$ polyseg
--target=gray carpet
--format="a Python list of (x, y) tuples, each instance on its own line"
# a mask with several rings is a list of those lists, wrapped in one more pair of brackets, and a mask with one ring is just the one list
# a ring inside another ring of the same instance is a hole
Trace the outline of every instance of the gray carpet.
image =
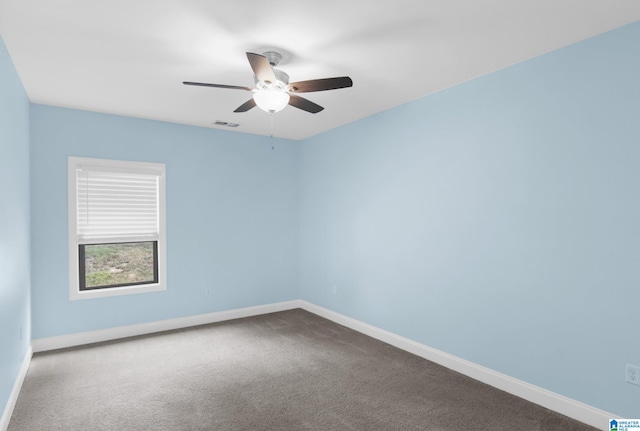
[(302, 310), (294, 310), (250, 318), (34, 355), (9, 426), (9, 431), (36, 430), (92, 431), (97, 430), (221, 430), (225, 431), (246, 430), (364, 430), (464, 430), (571, 431), (595, 429), (508, 394)]

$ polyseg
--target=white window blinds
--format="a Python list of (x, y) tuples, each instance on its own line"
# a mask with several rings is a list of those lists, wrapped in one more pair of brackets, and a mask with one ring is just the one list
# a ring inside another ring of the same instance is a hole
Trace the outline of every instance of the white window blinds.
[(158, 240), (160, 231), (159, 208), (159, 178), (164, 173), (160, 170), (84, 165), (78, 165), (76, 171), (77, 215), (77, 239), (79, 244), (151, 241)]

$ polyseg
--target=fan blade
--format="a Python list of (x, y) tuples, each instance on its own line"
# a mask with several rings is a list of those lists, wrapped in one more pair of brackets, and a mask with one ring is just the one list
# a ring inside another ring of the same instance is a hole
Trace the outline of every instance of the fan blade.
[(238, 86), (227, 85), (217, 84), (204, 83), (196, 82), (183, 82), (184, 85), (202, 86), (207, 87), (221, 88), (232, 89), (237, 89), (241, 90), (252, 91), (252, 89), (248, 87)]
[(323, 107), (312, 102), (307, 99), (294, 95), (290, 95), (289, 104), (290, 105), (302, 110), (315, 114), (323, 110)]
[(298, 93), (307, 92), (312, 92), (330, 90), (351, 87), (353, 83), (350, 77), (345, 76), (341, 77), (319, 79), (296, 82), (289, 84), (289, 91)]
[(246, 112), (256, 106), (256, 104), (253, 98), (250, 99), (235, 110), (233, 111), (237, 113), (243, 112)]
[(277, 79), (276, 78), (271, 65), (265, 56), (253, 53), (246, 52), (246, 54), (249, 61), (252, 69), (255, 75), (260, 81), (270, 83), (275, 83)]

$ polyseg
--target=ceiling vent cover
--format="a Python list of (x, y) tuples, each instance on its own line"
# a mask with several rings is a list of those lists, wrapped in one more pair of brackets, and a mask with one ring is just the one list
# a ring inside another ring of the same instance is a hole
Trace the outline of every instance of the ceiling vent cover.
[(239, 126), (239, 123), (228, 122), (224, 121), (216, 120), (213, 124), (217, 126), (223, 126), (235, 128)]

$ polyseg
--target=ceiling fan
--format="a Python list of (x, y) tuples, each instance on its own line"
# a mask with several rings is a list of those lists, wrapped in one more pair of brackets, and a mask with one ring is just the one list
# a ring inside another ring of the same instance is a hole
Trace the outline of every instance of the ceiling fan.
[(254, 74), (255, 88), (240, 86), (193, 82), (186, 81), (182, 83), (188, 85), (253, 91), (253, 97), (233, 111), (236, 112), (245, 112), (257, 106), (263, 110), (272, 114), (283, 109), (289, 105), (313, 114), (323, 111), (323, 107), (309, 100), (299, 96), (295, 93), (303, 93), (330, 90), (350, 87), (354, 84), (348, 76), (301, 81), (289, 83), (289, 76), (284, 71), (273, 68), (280, 63), (282, 56), (276, 52), (267, 52), (263, 55), (247, 52), (246, 54)]

